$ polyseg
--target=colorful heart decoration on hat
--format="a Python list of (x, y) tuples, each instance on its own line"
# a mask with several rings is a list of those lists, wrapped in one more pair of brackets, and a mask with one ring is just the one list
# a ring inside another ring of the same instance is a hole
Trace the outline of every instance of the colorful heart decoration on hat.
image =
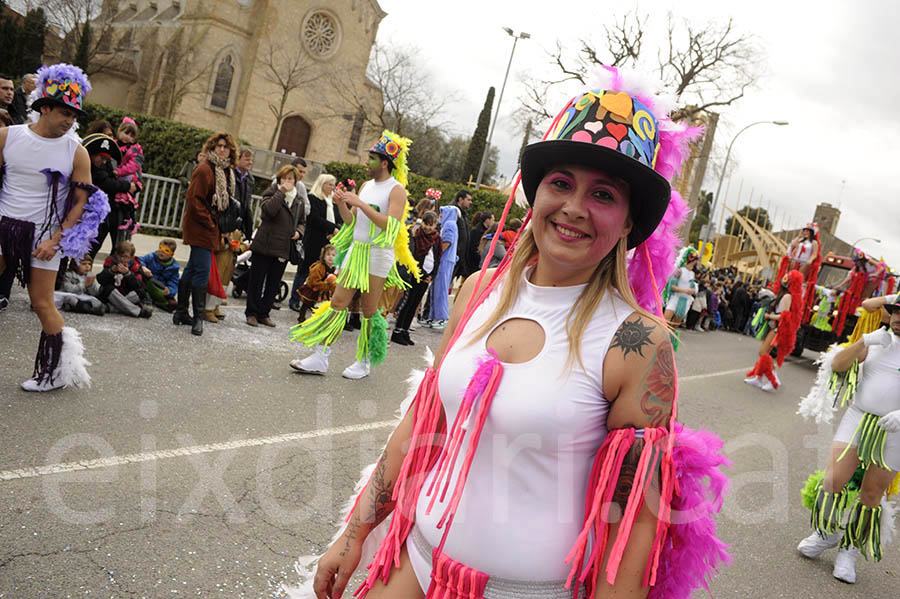
[(574, 100), (561, 117), (557, 126), (547, 139), (554, 140), (569, 139), (576, 142), (590, 143), (616, 150), (652, 168), (655, 164), (655, 159), (659, 142), (659, 127), (656, 119), (645, 104), (623, 92), (617, 92), (598, 90), (590, 90)]

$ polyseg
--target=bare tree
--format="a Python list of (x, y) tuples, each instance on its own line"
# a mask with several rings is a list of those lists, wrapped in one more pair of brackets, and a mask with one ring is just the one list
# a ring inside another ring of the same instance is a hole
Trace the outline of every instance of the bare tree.
[(185, 41), (185, 30), (180, 27), (175, 29), (175, 33), (163, 44), (156, 84), (151, 92), (151, 104), (150, 112), (168, 118), (173, 118), (182, 100), (188, 95), (199, 95), (206, 93), (195, 85), (198, 80), (208, 77), (215, 61), (214, 57), (204, 61), (199, 60), (197, 50), (204, 41), (209, 29), (209, 25), (204, 25), (200, 30), (192, 30)]
[[(686, 20), (678, 20), (669, 13), (667, 24), (667, 35), (663, 46), (657, 49), (657, 67), (659, 78), (682, 106), (671, 115), (677, 120), (686, 119), (711, 108), (730, 105), (742, 97), (756, 82), (761, 64), (760, 53), (752, 36), (738, 32), (731, 20), (724, 24), (712, 23), (698, 26)], [(591, 72), (601, 66), (630, 67), (645, 58), (644, 37), (650, 17), (629, 11), (612, 25), (604, 27), (604, 39), (598, 43), (589, 39), (580, 39), (574, 53), (558, 42), (555, 49), (548, 54), (549, 61), (556, 69), (557, 77), (526, 80), (526, 91), (521, 100), (525, 112), (541, 121), (553, 118), (552, 107), (548, 106), (548, 92), (557, 85), (574, 80), (586, 84)]]
[[(361, 113), (367, 126), (374, 130), (390, 129), (407, 136), (406, 129), (417, 121), (436, 127), (444, 127), (449, 123), (441, 117), (448, 102), (456, 97), (452, 94), (442, 94), (437, 91), (428, 71), (416, 58), (418, 51), (415, 47), (393, 47), (387, 48), (376, 43), (373, 48), (366, 72), (367, 83), (356, 73), (336, 73), (329, 77), (332, 85), (333, 101), (323, 112), (323, 118), (336, 117), (349, 118)], [(373, 87), (381, 93), (381, 102), (373, 102)]]
[[(547, 54), (549, 61), (558, 71), (558, 76), (546, 79), (527, 77), (525, 81), (526, 92), (521, 101), (523, 112), (516, 119), (524, 122), (534, 119), (538, 122), (554, 118), (555, 114), (551, 114), (552, 107), (548, 107), (548, 94), (553, 87), (574, 80), (586, 85), (591, 72), (601, 65), (617, 67), (633, 66), (640, 57), (645, 28), (650, 16), (629, 12), (611, 25), (604, 25), (605, 46), (598, 46), (586, 39), (578, 40), (578, 48), (573, 57), (558, 39), (553, 50)], [(605, 49), (606, 55), (601, 54)]]
[(322, 77), (323, 73), (302, 48), (298, 46), (293, 52), (281, 47), (269, 43), (265, 49), (261, 51), (257, 61), (263, 68), (263, 78), (277, 86), (279, 92), (274, 101), (270, 101), (266, 104), (276, 120), (269, 143), (269, 149), (274, 149), (280, 127), (284, 119), (296, 113), (288, 107), (288, 101), (293, 91), (313, 83)]
[(87, 51), (88, 64), (86, 71), (88, 75), (100, 72), (110, 67), (113, 63), (121, 58), (113, 46), (115, 31), (111, 23), (116, 11), (114, 3), (101, 0), (39, 0), (36, 4), (45, 10), (49, 24), (63, 33), (63, 40), (60, 47), (60, 59), (72, 63), (85, 31), (85, 23), (91, 21), (91, 31)]

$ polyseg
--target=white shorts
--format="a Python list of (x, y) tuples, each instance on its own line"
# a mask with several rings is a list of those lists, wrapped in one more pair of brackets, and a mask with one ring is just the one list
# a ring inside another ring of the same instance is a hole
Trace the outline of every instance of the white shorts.
[(670, 297), (665, 307), (665, 310), (674, 312), (674, 316), (683, 321), (686, 317), (694, 298), (687, 294), (677, 293), (673, 293)]
[[(58, 250), (50, 260), (40, 260), (32, 256), (30, 264), (32, 268), (35, 268), (45, 270), (58, 271), (62, 256), (61, 250)], [(40, 242), (52, 236), (56, 229), (45, 232), (41, 238), (35, 238), (32, 249), (36, 249)], [(36, 235), (39, 229), (39, 228), (36, 224), (35, 233)], [(0, 256), (2, 256), (2, 249), (0, 249)]]
[[(838, 427), (833, 440), (839, 443), (853, 445), (857, 444), (855, 432), (865, 413), (853, 404), (846, 411)], [(900, 471), (900, 433), (888, 433), (885, 438), (885, 443), (884, 452), (885, 462), (893, 471)]]
[[(369, 274), (377, 277), (386, 278), (394, 264), (395, 260), (394, 248), (382, 248), (373, 246), (370, 247), (369, 264)], [(348, 250), (345, 255), (341, 268), (343, 268), (352, 252)]]

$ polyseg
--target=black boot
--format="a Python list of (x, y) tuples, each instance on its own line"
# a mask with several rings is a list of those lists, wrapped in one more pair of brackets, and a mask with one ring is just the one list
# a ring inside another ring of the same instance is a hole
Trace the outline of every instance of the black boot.
[(177, 305), (173, 315), (173, 323), (176, 325), (186, 324), (191, 325), (193, 322), (188, 312), (188, 308), (190, 301), (190, 281), (183, 278), (179, 282), (177, 297)]
[(362, 326), (361, 321), (361, 316), (359, 312), (355, 312), (350, 314), (348, 321), (348, 325), (353, 328), (349, 329), (351, 330), (355, 329), (360, 330)]
[(205, 305), (207, 290), (206, 286), (199, 286), (191, 288), (191, 300), (193, 312), (193, 316), (191, 334), (199, 336), (203, 334), (203, 322)]

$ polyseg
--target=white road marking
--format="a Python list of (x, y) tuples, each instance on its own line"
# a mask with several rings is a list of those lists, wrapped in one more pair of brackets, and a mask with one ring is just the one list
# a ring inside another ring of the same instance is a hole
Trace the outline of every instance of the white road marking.
[(739, 373), (748, 371), (750, 368), (740, 368), (731, 370), (711, 373), (694, 375), (679, 377), (678, 379), (679, 383), (684, 382), (704, 379)]
[[(296, 440), (307, 439), (380, 429), (395, 426), (397, 421), (392, 420), (353, 425), (259, 438), (186, 447), (98, 459), (54, 464), (38, 467), (0, 471), (0, 482), (71, 472), (104, 468), (132, 463), (137, 463), (184, 456), (283, 443)], [(745, 372), (745, 368), (679, 377), (679, 383)]]
[(283, 443), (291, 441), (307, 439), (373, 430), (396, 426), (397, 420), (390, 420), (371, 423), (352, 425), (252, 439), (241, 440), (142, 453), (75, 462), (52, 464), (45, 466), (4, 471), (0, 471), (0, 482), (37, 477), (68, 472), (105, 468), (132, 463), (137, 463), (184, 456)]

